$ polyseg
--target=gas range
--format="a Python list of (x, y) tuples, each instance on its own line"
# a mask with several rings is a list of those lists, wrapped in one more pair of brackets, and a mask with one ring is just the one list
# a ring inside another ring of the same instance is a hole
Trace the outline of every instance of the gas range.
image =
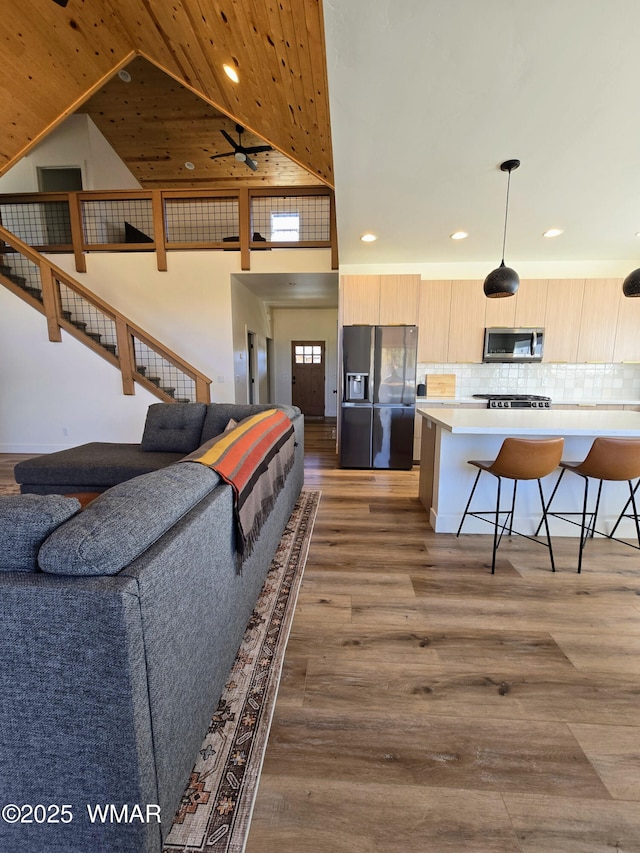
[(487, 408), (526, 408), (547, 409), (551, 409), (551, 398), (546, 396), (534, 395), (510, 394), (473, 394), (475, 398), (487, 400)]

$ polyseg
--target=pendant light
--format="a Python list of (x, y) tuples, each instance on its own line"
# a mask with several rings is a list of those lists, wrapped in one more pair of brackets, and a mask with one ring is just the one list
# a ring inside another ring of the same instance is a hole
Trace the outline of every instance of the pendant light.
[(640, 296), (640, 268), (631, 272), (625, 279), (622, 286), (624, 297), (636, 297)]
[(506, 297), (514, 295), (517, 291), (519, 284), (519, 277), (516, 271), (506, 266), (504, 260), (508, 214), (509, 192), (511, 172), (520, 166), (520, 161), (516, 159), (501, 162), (500, 169), (509, 173), (507, 188), (502, 254), (502, 260), (500, 266), (489, 273), (484, 282), (484, 292), (487, 297), (492, 298)]

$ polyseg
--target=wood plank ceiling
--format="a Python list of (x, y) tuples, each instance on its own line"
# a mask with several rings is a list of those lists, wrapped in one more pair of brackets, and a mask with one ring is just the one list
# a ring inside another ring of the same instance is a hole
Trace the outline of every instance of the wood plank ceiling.
[[(0, 108), (5, 119), (0, 127), (0, 171), (1, 175), (54, 127), (101, 89), (108, 89), (108, 81), (137, 56), (144, 57), (214, 108), (246, 128), (247, 144), (255, 142), (248, 133), (258, 134), (278, 151), (329, 186), (333, 186), (332, 157), (321, 0), (301, 0), (285, 5), (268, 0), (153, 0), (70, 0), (64, 8), (49, 0), (26, 0), (3, 8), (3, 34), (0, 40)], [(222, 67), (225, 62), (235, 68), (240, 78), (237, 84), (228, 79)], [(153, 176), (149, 168), (150, 182), (159, 174), (161, 161), (156, 159)], [(269, 161), (277, 162), (276, 152), (269, 152)], [(194, 163), (195, 153), (186, 158)]]
[[(144, 188), (198, 188), (203, 187), (226, 188), (237, 186), (286, 186), (322, 184), (321, 180), (277, 150), (257, 154), (252, 157), (259, 166), (254, 172), (243, 162), (237, 162), (232, 155), (211, 160), (211, 156), (234, 151), (220, 131), (224, 129), (237, 141), (236, 123), (142, 57), (137, 57), (127, 67), (131, 82), (124, 82), (117, 76), (112, 79), (79, 108), (78, 112), (87, 113)], [(244, 146), (263, 145), (265, 141), (250, 132), (244, 132), (241, 139)], [(190, 169), (184, 165), (188, 162), (196, 168)]]

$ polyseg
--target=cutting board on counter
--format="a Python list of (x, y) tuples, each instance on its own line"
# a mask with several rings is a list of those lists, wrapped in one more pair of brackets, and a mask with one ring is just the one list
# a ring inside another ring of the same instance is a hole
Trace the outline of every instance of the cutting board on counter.
[(456, 374), (428, 374), (425, 376), (426, 392), (426, 397), (455, 397)]

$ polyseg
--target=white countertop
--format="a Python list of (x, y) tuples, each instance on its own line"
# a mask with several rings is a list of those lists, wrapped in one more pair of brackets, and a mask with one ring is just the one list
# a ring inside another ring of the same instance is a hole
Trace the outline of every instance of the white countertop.
[(453, 407), (440, 407), (430, 408), (426, 405), (419, 404), (415, 411), (426, 419), (455, 434), (522, 435), (593, 436), (598, 435), (640, 437), (640, 412), (625, 410), (598, 410), (476, 409)]
[[(569, 405), (579, 407), (614, 406), (625, 405), (635, 405), (640, 406), (640, 399), (604, 399), (600, 398), (591, 400), (587, 399), (575, 400), (564, 400), (552, 397), (551, 402), (551, 406), (558, 405)], [(416, 406), (428, 406), (431, 404), (453, 406), (472, 403), (481, 405), (486, 401), (472, 397), (416, 397)]]

